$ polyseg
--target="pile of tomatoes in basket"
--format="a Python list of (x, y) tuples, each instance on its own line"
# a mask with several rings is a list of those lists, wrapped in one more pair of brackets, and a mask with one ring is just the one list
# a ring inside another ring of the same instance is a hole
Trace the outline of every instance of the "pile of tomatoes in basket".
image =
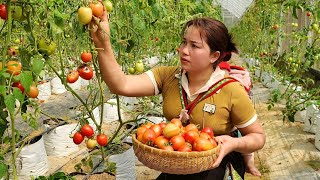
[(191, 123), (184, 127), (183, 127), (180, 119), (175, 118), (168, 122), (162, 122), (158, 124), (154, 124), (150, 122), (140, 125), (137, 129), (136, 136), (137, 134), (137, 140), (149, 146), (165, 150), (174, 151), (186, 152), (197, 151), (204, 151), (212, 149), (216, 147), (218, 143), (214, 139), (214, 134), (212, 128), (206, 127), (200, 130), (197, 125)]

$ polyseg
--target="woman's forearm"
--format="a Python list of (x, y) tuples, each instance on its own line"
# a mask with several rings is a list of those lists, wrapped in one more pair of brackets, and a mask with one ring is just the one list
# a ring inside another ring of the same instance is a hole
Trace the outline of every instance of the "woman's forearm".
[(242, 153), (250, 153), (258, 150), (262, 148), (264, 148), (263, 147), (265, 143), (265, 134), (263, 133), (251, 133), (242, 137), (236, 138), (235, 137), (236, 143), (235, 151)]

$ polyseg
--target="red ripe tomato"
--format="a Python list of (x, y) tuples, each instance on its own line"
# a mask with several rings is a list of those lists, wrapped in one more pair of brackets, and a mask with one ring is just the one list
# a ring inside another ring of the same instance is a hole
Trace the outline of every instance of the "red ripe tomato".
[(200, 131), (206, 133), (209, 135), (210, 135), (211, 139), (212, 138), (214, 137), (214, 133), (212, 128), (209, 127), (205, 127)]
[(90, 80), (93, 76), (93, 69), (89, 66), (85, 64), (84, 64), (80, 66), (79, 65), (78, 70), (80, 77), (86, 80)]
[(16, 75), (20, 74), (22, 65), (21, 64), (20, 62), (13, 60), (11, 60), (6, 63), (7, 71), (9, 74)]
[(170, 141), (172, 144), (172, 146), (174, 150), (178, 150), (181, 146), (185, 144), (185, 138), (184, 140), (183, 136), (179, 135), (175, 136), (173, 136), (170, 140)]
[(7, 20), (7, 8), (5, 4), (1, 4), (0, 7), (0, 17), (5, 20)]
[(161, 149), (165, 146), (169, 145), (169, 140), (163, 136), (158, 136), (155, 140), (155, 147), (159, 148), (160, 149)]
[(180, 134), (180, 129), (177, 125), (172, 123), (168, 123), (164, 129), (163, 130), (163, 134), (166, 138), (170, 139), (172, 137)]
[(162, 134), (162, 130), (160, 125), (158, 124), (154, 124), (149, 128), (154, 131), (157, 137), (161, 135)]
[(311, 12), (307, 12), (306, 16), (307, 15), (309, 17), (313, 14)]
[(173, 118), (170, 122), (174, 124), (176, 124), (180, 129), (182, 126), (182, 121), (181, 120), (177, 118)]
[(67, 76), (67, 82), (69, 83), (73, 83), (77, 81), (79, 77), (79, 72), (74, 70), (72, 70)]
[(204, 151), (209, 150), (214, 148), (213, 144), (208, 140), (200, 137), (196, 139), (193, 144), (193, 150), (198, 151)]
[(94, 132), (93, 128), (88, 124), (86, 124), (82, 126), (81, 130), (80, 130), (82, 135), (88, 137), (89, 138), (93, 136)]
[(163, 150), (170, 151), (174, 151), (173, 147), (170, 145), (168, 145), (161, 148)]
[(96, 147), (97, 143), (97, 140), (93, 139), (88, 139), (87, 143), (87, 147), (88, 149), (92, 149)]
[(192, 147), (186, 143), (184, 144), (180, 147), (179, 147), (178, 151), (181, 152), (191, 152), (192, 151)]
[(196, 125), (192, 123), (188, 124), (184, 129), (185, 133), (186, 132), (190, 130), (193, 130), (197, 132), (198, 132), (198, 128), (197, 125)]
[(20, 82), (14, 82), (12, 85), (12, 87), (16, 87), (20, 89), (23, 94), (24, 92), (24, 88)]
[(150, 129), (146, 129), (146, 130), (143, 134), (142, 139), (142, 143), (152, 146), (153, 146), (156, 138), (157, 137), (154, 131)]
[(81, 55), (81, 60), (86, 63), (91, 61), (92, 59), (92, 54), (89, 52), (82, 52)]
[(137, 128), (137, 136), (141, 135), (146, 131), (144, 130), (149, 129), (145, 126), (141, 126)]
[(76, 132), (73, 137), (73, 142), (78, 145), (79, 144), (84, 140), (84, 136), (79, 132)]
[(98, 136), (97, 134), (97, 141), (100, 146), (106, 146), (108, 142), (108, 138), (107, 135), (103, 134), (99, 134)]
[(192, 144), (194, 143), (195, 139), (197, 139), (199, 137), (199, 133), (196, 131), (191, 130), (186, 132), (183, 134), (183, 136), (186, 142), (188, 142)]
[(167, 124), (164, 122), (163, 122), (159, 123), (159, 124), (162, 130), (164, 129)]
[(97, 3), (92, 2), (91, 4), (90, 2), (90, 7), (94, 16), (99, 17), (101, 17), (103, 14), (103, 6), (101, 2), (97, 2)]
[(34, 83), (32, 86), (30, 86), (29, 92), (26, 93), (28, 97), (33, 98), (37, 98), (38, 94), (39, 94), (39, 90), (38, 89), (36, 85), (35, 87)]

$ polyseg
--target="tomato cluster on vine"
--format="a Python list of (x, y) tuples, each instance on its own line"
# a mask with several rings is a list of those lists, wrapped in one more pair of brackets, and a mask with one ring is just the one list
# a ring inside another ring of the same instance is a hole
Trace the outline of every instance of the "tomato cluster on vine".
[(216, 147), (218, 143), (214, 139), (214, 134), (212, 128), (206, 127), (200, 130), (197, 125), (191, 123), (184, 127), (180, 119), (175, 118), (168, 122), (162, 122), (158, 124), (154, 124), (150, 122), (143, 124), (138, 127), (136, 132), (137, 140), (147, 145), (164, 150), (173, 151), (187, 152), (196, 151), (204, 151), (212, 149)]
[(100, 18), (103, 14), (104, 10), (108, 11), (106, 12), (111, 12), (113, 7), (112, 8), (112, 3), (108, 0), (107, 0), (103, 2), (103, 3), (99, 1), (94, 2), (92, 1), (89, 5), (89, 7), (80, 7), (77, 12), (79, 21), (82, 25), (85, 25), (90, 23), (93, 17), (94, 16), (98, 18)]
[(79, 78), (79, 76), (84, 79), (87, 80), (89, 80), (93, 78), (94, 73), (92, 67), (87, 63), (91, 62), (91, 61), (93, 57), (91, 52), (82, 52), (80, 57), (83, 63), (76, 69), (78, 70), (71, 70), (69, 74), (67, 76), (67, 82), (70, 83), (75, 83)]
[(78, 145), (82, 143), (86, 136), (87, 138), (86, 145), (88, 149), (92, 149), (96, 147), (98, 143), (101, 146), (106, 146), (108, 143), (108, 136), (102, 133), (97, 135), (98, 136), (94, 137), (94, 132), (93, 127), (88, 124), (86, 124), (81, 127), (80, 131), (75, 132), (75, 133), (73, 136), (73, 142)]

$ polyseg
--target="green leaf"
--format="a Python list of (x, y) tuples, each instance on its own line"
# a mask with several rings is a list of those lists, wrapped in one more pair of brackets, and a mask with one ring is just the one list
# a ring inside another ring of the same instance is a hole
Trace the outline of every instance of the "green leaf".
[(36, 58), (32, 58), (31, 61), (32, 65), (31, 70), (38, 76), (42, 70), (44, 66), (44, 60), (43, 62), (42, 58), (38, 57)]
[(128, 52), (129, 54), (134, 46), (134, 42), (131, 38), (129, 41), (128, 39), (128, 44), (126, 50), (127, 54)]
[(8, 94), (10, 95), (5, 96), (4, 102), (5, 102), (6, 107), (11, 115), (15, 114), (14, 113), (15, 107), (15, 98), (13, 94)]
[(58, 10), (54, 10), (54, 21), (55, 23), (59, 28), (64, 29), (64, 18), (63, 14), (61, 14)]
[(6, 87), (1, 85), (0, 86), (0, 94), (4, 94), (6, 91)]
[(4, 177), (6, 175), (8, 171), (8, 166), (5, 164), (1, 162), (0, 163), (0, 178)]
[(13, 88), (13, 94), (15, 98), (16, 99), (20, 100), (18, 101), (22, 103), (24, 101), (24, 97), (25, 97), (21, 92), (21, 90), (17, 88)]
[(32, 73), (31, 71), (23, 71), (21, 74), (21, 79), (20, 81), (25, 89), (25, 92), (29, 92), (30, 89), (30, 85), (31, 86), (33, 82), (33, 78)]

